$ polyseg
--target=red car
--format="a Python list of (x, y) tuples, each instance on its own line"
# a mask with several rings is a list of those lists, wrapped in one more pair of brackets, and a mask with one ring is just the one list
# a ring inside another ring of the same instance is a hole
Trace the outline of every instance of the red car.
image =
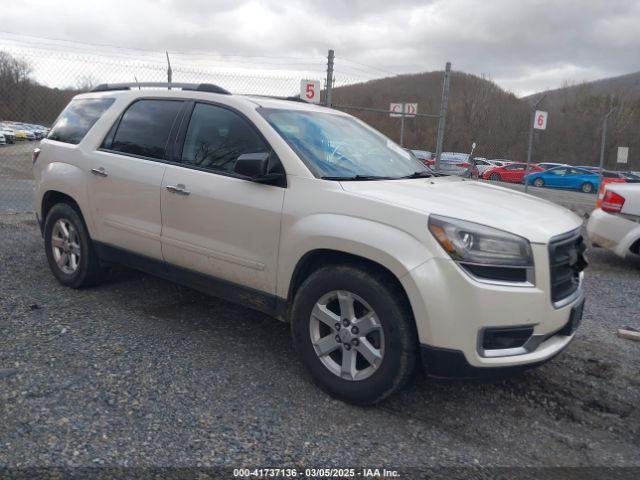
[[(486, 180), (510, 182), (511, 183), (523, 183), (524, 180), (526, 164), (524, 163), (514, 163), (508, 165), (487, 170), (483, 173), (482, 178)], [(534, 164), (530, 164), (526, 174), (545, 171), (544, 169)]]

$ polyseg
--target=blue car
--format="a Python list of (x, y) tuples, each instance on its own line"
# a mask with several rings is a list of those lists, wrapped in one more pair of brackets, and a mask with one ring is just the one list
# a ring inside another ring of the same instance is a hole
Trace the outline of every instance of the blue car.
[(600, 184), (599, 174), (583, 168), (564, 166), (560, 166), (542, 172), (538, 172), (526, 175), (525, 180), (529, 185), (533, 185), (537, 187), (546, 187), (579, 190), (585, 193), (593, 193), (598, 191)]

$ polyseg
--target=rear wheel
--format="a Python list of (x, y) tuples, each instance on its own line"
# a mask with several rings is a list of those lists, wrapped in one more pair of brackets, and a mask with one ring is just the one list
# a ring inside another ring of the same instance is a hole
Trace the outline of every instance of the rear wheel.
[(588, 182), (584, 182), (581, 187), (581, 191), (584, 193), (592, 193), (594, 190), (594, 188), (592, 184)]
[(391, 284), (386, 277), (375, 272), (351, 266), (328, 266), (315, 271), (299, 288), (294, 301), (292, 316), (292, 333), (295, 345), (303, 362), (319, 386), (332, 395), (345, 401), (362, 405), (377, 403), (404, 386), (414, 374), (417, 362), (417, 335), (412, 315), (402, 292)]
[(500, 181), (501, 179), (501, 178), (500, 174), (496, 173), (492, 173), (489, 178), (493, 181)]
[(96, 284), (104, 278), (104, 270), (100, 265), (84, 222), (77, 210), (67, 203), (60, 203), (53, 206), (48, 213), (45, 221), (44, 232), (45, 246), (48, 263), (53, 274), (63, 285), (78, 288)]
[(536, 178), (533, 183), (534, 186), (539, 187), (543, 187), (545, 182), (544, 181), (542, 178)]

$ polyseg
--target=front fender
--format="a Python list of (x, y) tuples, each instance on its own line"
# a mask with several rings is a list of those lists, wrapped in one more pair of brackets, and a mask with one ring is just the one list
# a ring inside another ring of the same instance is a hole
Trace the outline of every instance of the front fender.
[(424, 244), (409, 233), (388, 225), (361, 218), (335, 214), (315, 214), (301, 219), (283, 231), (281, 239), (278, 274), (277, 295), (282, 298), (287, 298), (292, 277), (298, 262), (309, 252), (322, 249), (338, 251), (366, 258), (388, 269), (399, 279), (412, 269), (428, 260), (432, 257)]

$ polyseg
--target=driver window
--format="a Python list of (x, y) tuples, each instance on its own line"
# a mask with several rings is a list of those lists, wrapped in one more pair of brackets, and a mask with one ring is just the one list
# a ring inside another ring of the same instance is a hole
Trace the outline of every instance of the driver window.
[(243, 154), (249, 153), (270, 152), (270, 148), (244, 118), (227, 109), (213, 105), (197, 103), (194, 108), (189, 124), (182, 153), (181, 163), (215, 171), (232, 172), (238, 157)]

